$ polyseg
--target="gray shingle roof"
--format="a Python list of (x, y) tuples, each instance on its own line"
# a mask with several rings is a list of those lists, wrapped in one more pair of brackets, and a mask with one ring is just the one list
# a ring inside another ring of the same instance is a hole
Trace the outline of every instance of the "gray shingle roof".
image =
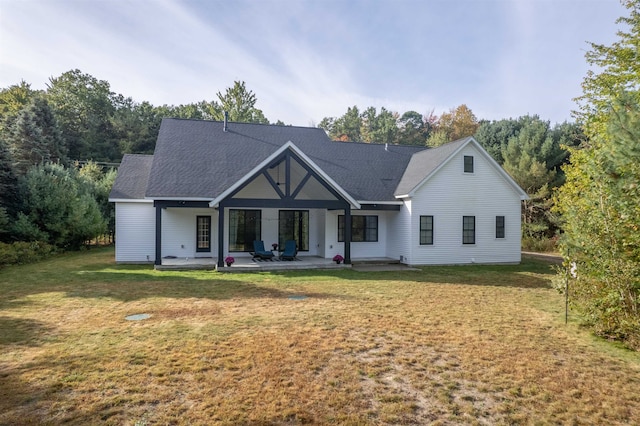
[(410, 192), (428, 176), (432, 173), (447, 159), (457, 150), (463, 145), (470, 141), (473, 137), (466, 137), (432, 149), (424, 150), (413, 155), (407, 167), (395, 192), (395, 195), (406, 195)]
[(151, 155), (125, 154), (120, 165), (117, 176), (109, 196), (110, 199), (144, 199), (148, 183), (149, 176), (154, 156)]
[[(301, 127), (239, 123), (228, 123), (228, 131), (223, 131), (223, 122), (177, 119), (164, 119), (161, 126), (154, 155), (125, 154), (109, 199), (198, 199), (212, 201), (228, 189), (290, 141), (355, 200), (362, 202), (396, 201), (395, 196), (408, 195), (459, 149), (474, 139), (468, 137), (431, 149), (422, 147), (375, 144), (331, 141), (322, 129)], [(496, 167), (525, 200), (526, 195), (496, 162)]]
[(163, 119), (155, 150), (146, 196), (152, 198), (190, 198), (213, 199), (248, 173), (266, 158), (287, 142), (291, 141), (356, 200), (371, 201), (395, 200), (394, 193), (413, 154), (426, 150), (421, 147), (399, 146), (389, 146), (386, 152), (384, 145), (344, 142), (332, 142), (322, 129), (314, 128), (252, 124), (232, 122), (228, 124), (228, 132), (223, 132), (223, 122), (174, 119)]

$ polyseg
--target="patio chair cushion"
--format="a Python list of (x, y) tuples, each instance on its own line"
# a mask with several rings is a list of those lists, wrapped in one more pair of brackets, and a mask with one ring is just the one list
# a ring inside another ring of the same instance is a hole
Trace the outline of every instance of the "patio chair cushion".
[(265, 250), (264, 243), (263, 241), (254, 240), (253, 243), (254, 251), (253, 258), (268, 259), (272, 259), (274, 255), (271, 251), (269, 251)]
[(296, 242), (293, 240), (288, 240), (286, 241), (285, 242), (285, 247), (283, 252), (280, 256), (280, 259), (285, 260), (295, 260), (296, 254), (297, 256), (297, 251)]

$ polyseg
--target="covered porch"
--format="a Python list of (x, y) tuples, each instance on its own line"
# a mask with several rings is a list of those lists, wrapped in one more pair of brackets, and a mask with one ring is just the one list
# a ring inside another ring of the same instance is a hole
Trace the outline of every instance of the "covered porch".
[[(170, 269), (185, 266), (224, 270), (227, 255), (235, 258), (234, 269), (244, 268), (269, 270), (280, 269), (344, 268), (351, 263), (353, 257), (379, 257), (387, 255), (386, 237), (387, 215), (401, 210), (398, 204), (362, 204), (354, 199), (327, 176), (290, 142), (253, 169), (242, 179), (212, 200), (155, 200), (155, 264), (158, 269)], [(254, 250), (253, 241), (263, 241), (265, 248), (282, 248), (289, 239), (296, 243), (299, 261), (281, 262), (276, 255), (273, 262), (260, 262), (250, 257)], [(358, 249), (356, 253), (352, 253), (354, 231), (352, 210), (358, 211), (355, 243)], [(338, 254), (344, 257), (342, 267), (331, 260)]]

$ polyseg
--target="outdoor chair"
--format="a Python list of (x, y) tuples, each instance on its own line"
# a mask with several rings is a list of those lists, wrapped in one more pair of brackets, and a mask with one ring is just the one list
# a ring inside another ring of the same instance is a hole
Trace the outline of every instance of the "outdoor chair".
[(285, 246), (284, 250), (280, 255), (280, 259), (283, 260), (295, 260), (297, 254), (297, 250), (296, 243), (294, 240), (289, 240), (285, 241)]
[(258, 258), (262, 260), (272, 260), (274, 254), (270, 251), (265, 250), (264, 243), (263, 241), (254, 240), (253, 243), (254, 251), (253, 255), (253, 259)]

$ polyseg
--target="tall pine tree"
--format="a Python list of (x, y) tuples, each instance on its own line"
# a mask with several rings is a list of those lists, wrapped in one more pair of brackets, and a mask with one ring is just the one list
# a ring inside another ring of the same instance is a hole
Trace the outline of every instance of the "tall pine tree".
[(38, 96), (33, 98), (29, 104), (19, 112), (12, 124), (5, 132), (5, 140), (11, 153), (14, 171), (20, 175), (25, 174), (30, 167), (51, 162), (57, 163), (66, 161), (66, 151), (64, 141), (56, 120), (48, 103), (43, 97)]

